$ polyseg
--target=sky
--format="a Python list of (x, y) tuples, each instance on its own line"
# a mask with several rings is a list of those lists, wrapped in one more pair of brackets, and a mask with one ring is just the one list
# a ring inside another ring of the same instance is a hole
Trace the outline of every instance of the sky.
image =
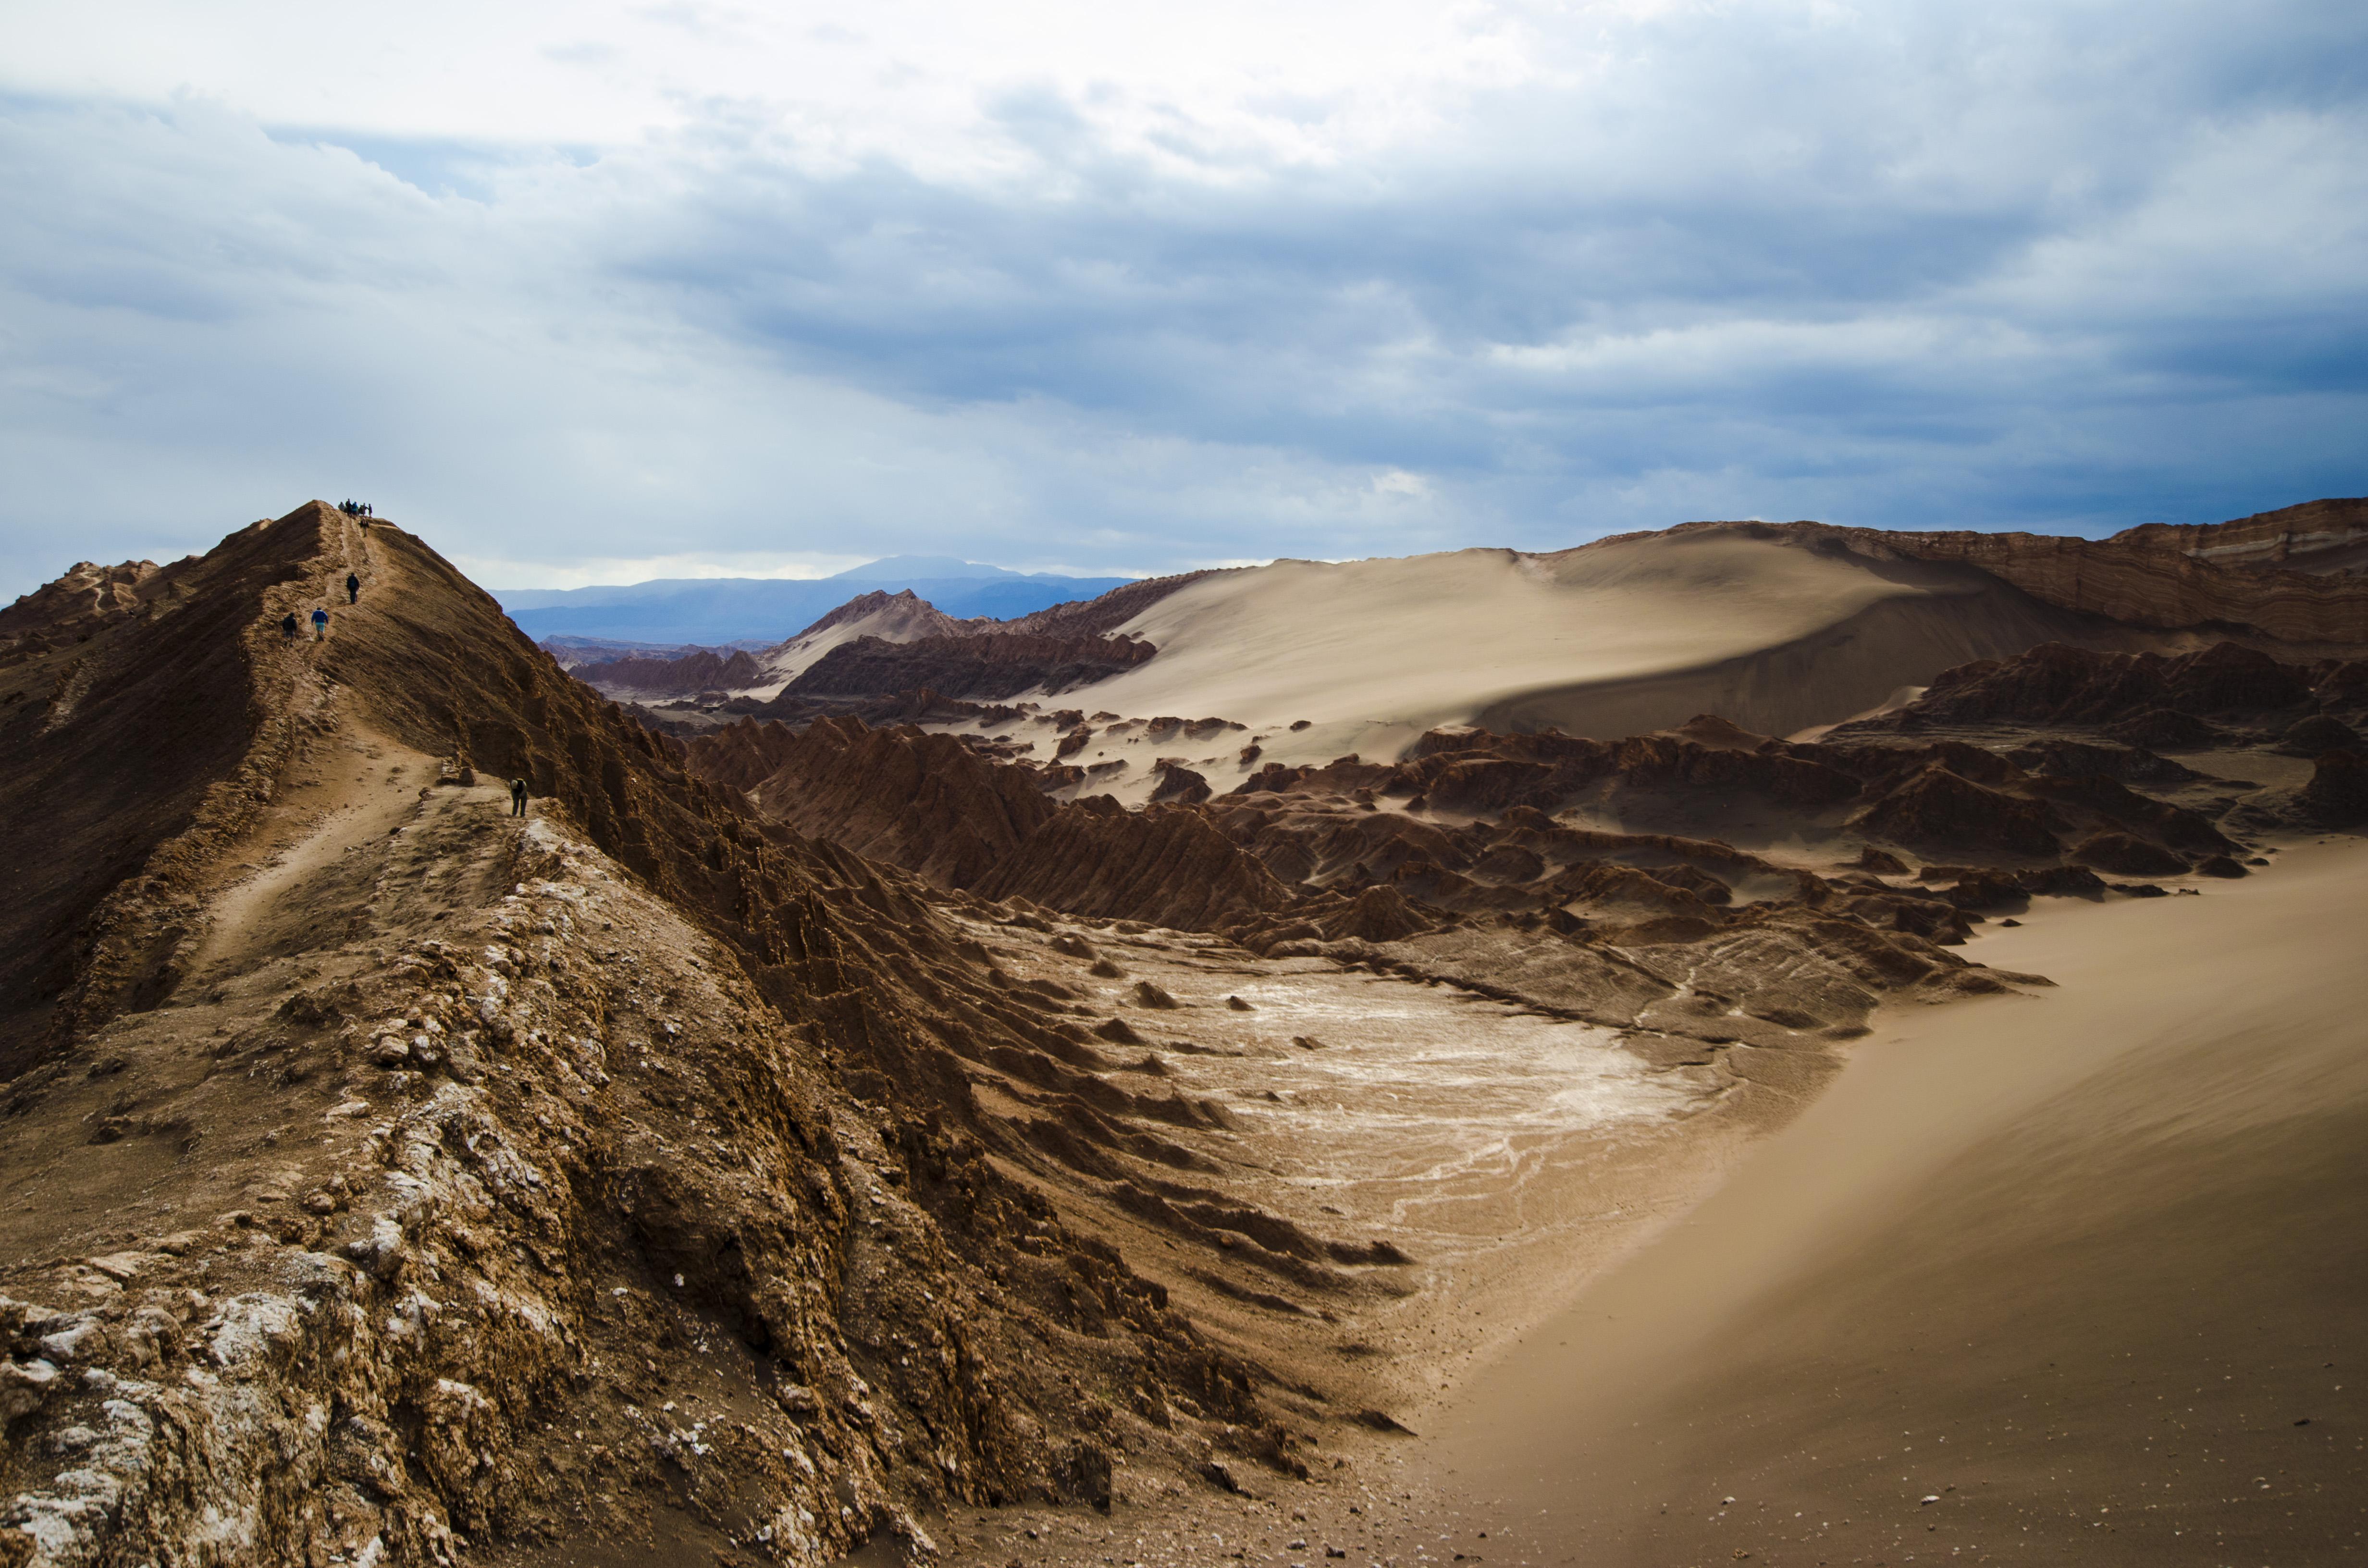
[(1136, 574), (1286, 556), (1334, 559), (1488, 545), (1541, 551), (1703, 517), (2101, 533), (2146, 520), (2210, 521), (2368, 487), (2368, 9), (2354, 0), (1994, 0), (1979, 6), (1741, 0), (1406, 4), (1404, 0), (785, 4), (302, 0), (8, 0), (0, 34), (0, 597), (22, 593), (78, 560), (171, 559), (311, 497), (367, 499), (492, 587), (563, 586), (697, 574), (819, 575), (892, 552), (950, 554), (1029, 571)]

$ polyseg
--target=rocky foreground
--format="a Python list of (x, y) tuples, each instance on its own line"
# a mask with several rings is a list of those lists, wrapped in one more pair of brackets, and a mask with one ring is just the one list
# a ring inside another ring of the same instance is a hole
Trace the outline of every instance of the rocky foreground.
[[(913, 1510), (947, 1500), (1107, 1499), (1117, 1454), (1174, 1467), (1291, 1464), (1292, 1437), (1258, 1407), (1251, 1371), (1205, 1342), (1151, 1284), (985, 1156), (961, 1063), (980, 1053), (1076, 1054), (1064, 1031), (989, 981), (917, 881), (763, 824), (507, 628), (495, 606), (413, 537), (313, 506), (233, 536), (210, 555), (60, 596), (7, 626), (7, 852), (28, 876), (6, 915), (7, 1118), (0, 1131), (6, 1442), (0, 1562), (454, 1562), (583, 1539), (812, 1563), (878, 1535), (922, 1543)], [(367, 586), (325, 642), (283, 643), (276, 621), (329, 598), (350, 569)], [(531, 782), (535, 815), (507, 817), (507, 777)]]

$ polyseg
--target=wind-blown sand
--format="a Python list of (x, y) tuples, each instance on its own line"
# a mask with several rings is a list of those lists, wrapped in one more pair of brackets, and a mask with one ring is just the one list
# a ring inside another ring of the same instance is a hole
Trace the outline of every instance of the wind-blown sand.
[[(1639, 733), (1713, 710), (1759, 733), (1784, 733), (1872, 708), (1898, 687), (1971, 659), (2020, 651), (2042, 640), (2095, 638), (2098, 625), (2044, 606), (1975, 570), (1911, 562), (1878, 562), (1724, 533), (1620, 540), (1543, 556), (1494, 549), (1331, 564), (1293, 561), (1207, 577), (1170, 595), (1121, 629), (1161, 648), (1150, 664), (1092, 687), (1087, 704), (1134, 716), (1215, 714), (1276, 734), (1266, 743), (1270, 757), (1390, 755), (1428, 728), (1479, 722), (1498, 729), (1552, 723), (1570, 733), (1611, 736)], [(1304, 718), (1313, 728), (1295, 737), (1283, 728)]]
[[(1460, 1336), (1401, 1345), (1403, 1389), (1437, 1392), (1392, 1409), (1419, 1436), (1378, 1437), (1306, 1485), (1258, 1478), (1253, 1499), (1173, 1489), (1107, 1518), (1066, 1509), (943, 1519), (957, 1563), (1312, 1563), (1329, 1551), (1353, 1563), (1821, 1564), (1998, 1561), (2167, 1563), (2346, 1562), (2363, 1550), (2368, 1398), (2357, 1361), (2368, 1320), (2368, 969), (2332, 963), (2328, 933), (2353, 929), (2368, 895), (2368, 845), (2341, 841), (2291, 848), (2269, 872), (2190, 898), (2050, 905), (2021, 928), (1987, 927), (1972, 952), (1988, 964), (2051, 973), (2055, 990), (1884, 1013), (1833, 1085), (1785, 1128), (1748, 1149), (1700, 1206), (1641, 1225), (1647, 1238), (1571, 1297), (1570, 1268), (1509, 1249), (1502, 1269), (1463, 1266)], [(1630, 1196), (1607, 1184), (1597, 1208), (1610, 1221)]]
[(1489, 1561), (1667, 1563), (1744, 1558), (1770, 1563), (2011, 1559), (2100, 1562), (2332, 1562), (2362, 1552), (2368, 1419), (2368, 967), (2329, 950), (2328, 933), (2356, 928), (2368, 892), (2368, 846), (2347, 842), (2290, 852), (2275, 872), (2198, 898), (2080, 910), (1981, 940), (1984, 961), (2046, 970), (2062, 988), (1891, 1020), (1820, 1101), (1752, 1155), (1699, 1211), (1463, 1387), (1413, 1473), (1426, 1538), (1492, 1529)]

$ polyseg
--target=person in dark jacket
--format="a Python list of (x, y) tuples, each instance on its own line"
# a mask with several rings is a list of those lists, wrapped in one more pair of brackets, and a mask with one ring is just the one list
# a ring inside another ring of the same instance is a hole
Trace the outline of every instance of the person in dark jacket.
[(513, 809), (511, 814), (515, 817), (524, 817), (527, 813), (527, 803), (529, 797), (528, 785), (523, 778), (514, 778), (510, 782), (510, 792)]
[(285, 641), (291, 643), (296, 641), (300, 633), (300, 622), (295, 613), (291, 611), (283, 617), (280, 625)]
[(348, 605), (357, 604), (361, 582), (357, 574), (349, 573), (345, 585), (348, 593)]

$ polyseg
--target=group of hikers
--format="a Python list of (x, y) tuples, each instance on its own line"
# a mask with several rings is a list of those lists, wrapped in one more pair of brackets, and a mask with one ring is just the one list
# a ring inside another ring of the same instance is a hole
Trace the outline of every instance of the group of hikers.
[[(291, 643), (298, 640), (302, 630), (302, 623), (297, 613), (291, 610), (283, 617), (279, 623), (285, 642)], [(331, 617), (324, 607), (316, 606), (310, 617), (316, 642), (324, 640)], [(357, 573), (349, 572), (345, 583), (349, 605), (357, 605), (362, 583)]]
[(340, 503), (339, 510), (350, 517), (364, 518), (374, 517), (374, 513), (370, 505), (347, 499)]
[[(529, 787), (524, 778), (513, 778), (508, 784), (513, 817), (523, 817), (528, 814)], [(292, 644), (300, 639), (302, 624), (296, 611), (290, 610), (284, 615), (279, 623), (285, 642)], [(316, 605), (309, 617), (316, 642), (324, 641), (331, 618), (325, 608)], [(358, 604), (362, 581), (357, 573), (349, 571), (344, 584), (350, 606)], [(367, 505), (347, 501), (340, 508), (349, 516), (367, 517), (370, 511)]]

